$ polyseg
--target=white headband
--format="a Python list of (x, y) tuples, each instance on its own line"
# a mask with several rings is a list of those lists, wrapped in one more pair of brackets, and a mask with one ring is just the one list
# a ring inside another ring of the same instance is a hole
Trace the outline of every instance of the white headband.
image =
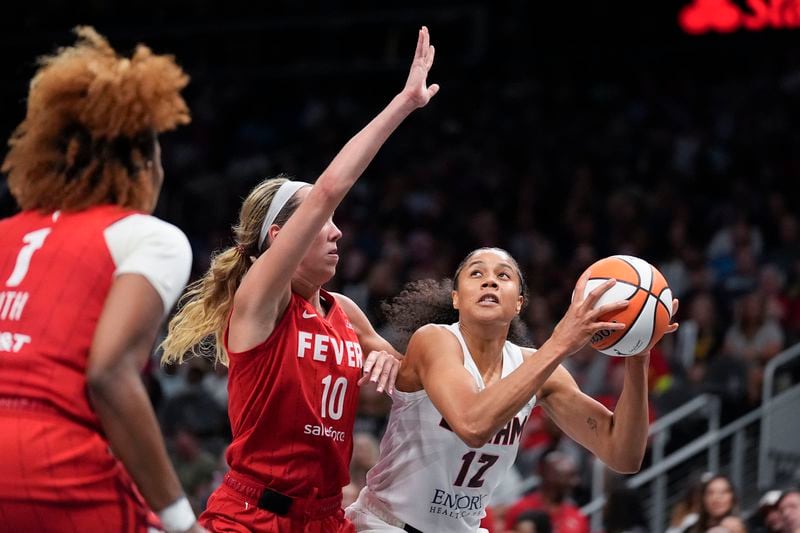
[(268, 209), (263, 223), (261, 228), (258, 246), (259, 250), (262, 249), (269, 229), (282, 209), (291, 197), (300, 189), (311, 184), (305, 182), (288, 180), (281, 185), (275, 194)]

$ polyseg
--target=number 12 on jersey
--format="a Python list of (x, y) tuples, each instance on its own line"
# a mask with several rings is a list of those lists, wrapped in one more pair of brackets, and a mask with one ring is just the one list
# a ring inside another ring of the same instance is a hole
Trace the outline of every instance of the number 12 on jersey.
[[(472, 488), (482, 487), (484, 483), (483, 477), (488, 469), (495, 464), (500, 456), (489, 454), (481, 454), (478, 459), (477, 463), (483, 465), (478, 468), (476, 473), (469, 480), (467, 487)], [(478, 452), (472, 451), (462, 456), (462, 466), (458, 475), (453, 486), (463, 486), (464, 482), (477, 453)]]

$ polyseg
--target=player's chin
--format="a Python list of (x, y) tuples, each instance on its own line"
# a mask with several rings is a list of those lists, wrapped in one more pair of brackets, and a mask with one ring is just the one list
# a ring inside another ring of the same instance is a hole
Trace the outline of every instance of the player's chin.
[(471, 313), (477, 321), (495, 324), (496, 323), (510, 323), (516, 315), (516, 311), (505, 309), (498, 305), (488, 307), (476, 306), (473, 308)]
[(325, 265), (320, 269), (319, 274), (321, 281), (321, 285), (328, 282), (335, 276), (336, 272), (336, 263), (331, 265)]

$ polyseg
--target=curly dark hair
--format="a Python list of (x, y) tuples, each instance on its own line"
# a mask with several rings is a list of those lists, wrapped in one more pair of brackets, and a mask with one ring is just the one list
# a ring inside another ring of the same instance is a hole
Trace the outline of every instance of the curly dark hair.
[[(458, 278), (464, 267), (475, 254), (489, 250), (502, 252), (510, 258), (517, 272), (520, 282), (520, 293), (523, 297), (523, 309), (528, 300), (528, 291), (524, 278), (517, 262), (508, 252), (500, 248), (486, 248), (475, 249), (467, 255), (458, 266), (453, 279), (447, 278), (439, 281), (430, 279), (417, 280), (407, 283), (399, 295), (382, 303), (381, 308), (386, 319), (398, 333), (397, 346), (401, 351), (405, 351), (409, 339), (416, 330), (427, 324), (450, 324), (458, 321), (459, 317), (458, 311), (452, 306), (452, 291), (458, 289)], [(517, 315), (512, 321), (508, 335), (508, 340), (518, 345), (525, 346), (531, 345), (526, 326)]]
[(157, 134), (190, 122), (188, 107), (179, 93), (190, 80), (171, 56), (155, 55), (144, 45), (139, 44), (130, 59), (119, 56), (104, 38), (91, 27), (77, 27), (78, 42), (73, 46), (62, 48), (54, 55), (38, 59), (39, 68), (30, 84), (26, 115), (9, 140), (10, 149), (0, 170), (8, 174), (9, 189), (23, 210), (34, 209), (47, 212), (59, 209), (77, 211), (97, 204), (113, 204), (146, 211), (152, 204), (155, 192), (150, 173), (145, 171), (154, 158)]

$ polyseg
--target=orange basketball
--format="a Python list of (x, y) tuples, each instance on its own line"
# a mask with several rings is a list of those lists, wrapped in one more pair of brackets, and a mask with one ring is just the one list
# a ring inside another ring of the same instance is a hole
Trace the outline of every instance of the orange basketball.
[(592, 346), (602, 353), (613, 356), (629, 356), (651, 349), (662, 337), (671, 321), (673, 295), (663, 275), (646, 261), (636, 257), (623, 255), (616, 255), (599, 260), (588, 268), (591, 272), (584, 294), (586, 296), (594, 289), (611, 278), (617, 279), (617, 283), (602, 295), (595, 306), (599, 306), (621, 300), (630, 300), (629, 306), (625, 309), (602, 316), (599, 320), (619, 322), (626, 325), (625, 330), (601, 330), (594, 334), (590, 342)]

